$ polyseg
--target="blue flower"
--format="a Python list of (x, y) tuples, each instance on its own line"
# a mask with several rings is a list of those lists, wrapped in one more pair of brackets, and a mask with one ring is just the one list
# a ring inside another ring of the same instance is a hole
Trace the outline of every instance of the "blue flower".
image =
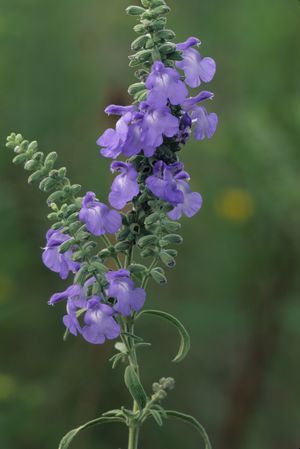
[(122, 223), (122, 219), (120, 214), (116, 211), (110, 209), (104, 204), (98, 201), (95, 196), (95, 193), (91, 192), (87, 192), (85, 196), (82, 201), (82, 207), (79, 214), (79, 218), (86, 226), (89, 232), (96, 236), (104, 235), (106, 233), (112, 234), (117, 232), (120, 228)]
[(184, 84), (180, 79), (179, 73), (174, 69), (165, 67), (163, 63), (158, 61), (153, 64), (151, 72), (148, 77), (145, 84), (149, 92), (147, 99), (147, 103), (154, 108), (160, 108), (168, 104), (168, 100), (173, 105), (180, 105), (184, 101), (188, 94), (188, 90)]
[(58, 273), (62, 279), (66, 279), (70, 271), (74, 273), (79, 270), (80, 264), (72, 260), (73, 251), (72, 247), (64, 253), (60, 253), (59, 250), (60, 245), (71, 238), (68, 234), (63, 234), (60, 230), (56, 230), (50, 229), (47, 233), (46, 237), (47, 239), (47, 244), (43, 251), (42, 258), (44, 264), (52, 271)]
[(137, 180), (138, 175), (136, 169), (131, 163), (121, 162), (114, 161), (111, 165), (112, 172), (117, 172), (121, 173), (115, 178), (111, 187), (111, 191), (109, 195), (109, 201), (112, 206), (117, 209), (123, 209), (127, 203), (133, 199), (139, 192), (139, 186)]
[(157, 161), (154, 166), (153, 175), (147, 178), (146, 184), (150, 191), (156, 196), (174, 206), (173, 210), (168, 213), (168, 215), (171, 219), (178, 220), (183, 214), (191, 218), (194, 215), (200, 210), (202, 203), (202, 199), (200, 194), (196, 192), (192, 192), (188, 183), (189, 179), (188, 173), (183, 170), (183, 164), (178, 162), (168, 165), (161, 161)]
[(206, 83), (210, 82), (213, 78), (215, 74), (216, 70), (216, 64), (214, 60), (210, 57), (206, 57), (202, 58), (199, 52), (195, 49), (190, 47), (201, 44), (197, 38), (190, 38), (183, 43), (177, 44), (177, 50), (182, 51), (183, 60), (176, 63), (176, 66), (184, 71), (185, 75), (185, 81), (187, 85), (193, 88), (199, 87), (202, 81)]
[(111, 271), (106, 274), (106, 278), (109, 284), (107, 291), (107, 295), (115, 299), (116, 301), (115, 305), (113, 306), (115, 310), (124, 316), (128, 316), (134, 311), (139, 311), (143, 306), (145, 301), (146, 295), (144, 288), (135, 288), (134, 282), (130, 277), (130, 273), (127, 269), (122, 269), (117, 271)]

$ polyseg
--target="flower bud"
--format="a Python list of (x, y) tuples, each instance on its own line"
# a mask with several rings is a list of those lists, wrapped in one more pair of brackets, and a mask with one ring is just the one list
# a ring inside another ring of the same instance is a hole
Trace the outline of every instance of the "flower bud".
[(176, 263), (175, 259), (169, 254), (165, 251), (163, 251), (165, 250), (161, 251), (159, 255), (160, 259), (167, 267), (171, 268), (175, 267)]
[(130, 232), (135, 235), (138, 235), (140, 232), (140, 225), (137, 223), (132, 223), (130, 226)]
[(27, 149), (29, 152), (34, 153), (36, 152), (38, 148), (38, 144), (37, 141), (33, 141), (28, 145), (28, 149)]
[(49, 177), (47, 177), (43, 179), (39, 185), (39, 189), (45, 192), (49, 192), (50, 191), (54, 188), (57, 183), (57, 181), (56, 180)]
[(181, 229), (181, 224), (177, 222), (173, 221), (166, 221), (162, 224), (164, 224), (164, 227), (168, 233), (169, 231), (170, 233), (175, 232)]
[(155, 280), (154, 281), (161, 285), (165, 284), (167, 283), (167, 279), (163, 272), (163, 270), (158, 267), (153, 269), (152, 269), (150, 273), (151, 277)]
[(145, 248), (147, 249), (142, 250), (140, 254), (142, 258), (145, 258), (153, 256), (156, 254), (156, 251), (150, 248)]
[(76, 196), (80, 193), (81, 189), (81, 185), (77, 184), (75, 184), (71, 186), (72, 193), (75, 197)]
[(169, 244), (181, 244), (183, 242), (183, 238), (178, 234), (169, 234), (163, 237), (164, 242), (165, 241)]
[(44, 159), (44, 154), (41, 152), (37, 152), (33, 154), (32, 159), (38, 162), (42, 163)]
[(172, 40), (176, 37), (175, 33), (171, 30), (160, 30), (155, 33), (155, 39), (157, 40), (161, 39), (166, 40)]
[(126, 241), (121, 241), (123, 242), (118, 242), (115, 246), (115, 248), (114, 246), (116, 252), (119, 253), (117, 252), (122, 252), (126, 251), (130, 248), (131, 244), (130, 242)]
[(146, 43), (149, 41), (147, 40), (151, 40), (150, 36), (146, 35), (143, 35), (139, 37), (132, 42), (131, 47), (132, 50), (135, 51), (139, 50), (145, 47)]
[(148, 216), (145, 220), (145, 225), (148, 226), (146, 225), (151, 225), (157, 222), (160, 218), (160, 214), (156, 212)]
[(58, 216), (56, 212), (51, 212), (51, 213), (47, 215), (47, 217), (50, 221), (54, 221), (57, 220)]
[(181, 53), (177, 51), (173, 51), (175, 52), (168, 54), (168, 59), (174, 61), (179, 61), (183, 60), (183, 57)]
[(148, 75), (150, 73), (146, 70), (144, 69), (140, 69), (135, 72), (136, 79), (137, 78), (141, 80), (145, 80), (145, 79)]
[(138, 24), (134, 26), (133, 30), (138, 34), (145, 34), (147, 31), (146, 27), (142, 24)]
[(86, 279), (87, 273), (87, 268), (85, 264), (83, 264), (79, 271), (76, 274), (74, 278), (74, 284), (78, 284), (82, 286), (83, 286)]
[(138, 6), (130, 6), (125, 9), (127, 10), (125, 10), (128, 15), (140, 15), (146, 12), (147, 11), (143, 8)]
[(165, 3), (166, 5), (165, 0), (150, 0), (150, 6), (152, 7), (156, 7), (161, 5), (165, 5)]
[(176, 45), (170, 42), (167, 42), (159, 47), (159, 52), (162, 54), (168, 54), (174, 52), (176, 49)]
[(58, 173), (59, 177), (64, 178), (66, 175), (67, 171), (66, 167), (61, 167), (58, 171)]
[(177, 257), (178, 253), (178, 251), (174, 249), (166, 249), (165, 252), (171, 256), (173, 257)]
[(21, 164), (25, 162), (26, 162), (27, 158), (27, 157), (26, 153), (22, 153), (24, 154), (19, 154), (13, 158), (13, 163), (16, 164)]
[(131, 60), (129, 65), (132, 67), (148, 61), (152, 58), (152, 51), (150, 50), (142, 50), (137, 53), (136, 54), (129, 57)]
[(147, 11), (143, 14), (142, 19), (147, 19), (149, 20), (158, 18), (162, 15), (168, 14), (170, 12), (170, 8), (166, 5), (164, 4)]
[(147, 268), (145, 265), (139, 264), (131, 264), (129, 267), (129, 271), (133, 274), (143, 273), (146, 272)]
[(49, 204), (54, 203), (58, 201), (62, 201), (65, 197), (65, 193), (63, 191), (59, 190), (59, 191), (54, 192), (48, 197), (47, 202)]
[(115, 349), (124, 354), (127, 354), (128, 352), (126, 345), (122, 342), (117, 342), (117, 344), (116, 342), (114, 346), (115, 348)]
[(137, 98), (138, 102), (142, 102), (142, 101), (146, 100), (146, 99), (148, 95), (148, 92), (145, 88), (145, 90), (136, 95), (136, 100)]
[(83, 224), (78, 221), (75, 222), (69, 225), (69, 229), (72, 234), (76, 233), (79, 229), (81, 226)]
[(145, 84), (143, 83), (134, 83), (136, 84), (132, 84), (128, 89), (129, 96), (130, 95), (134, 95), (144, 90), (145, 90)]
[(99, 253), (99, 257), (103, 259), (110, 257), (111, 255), (110, 251), (106, 248), (102, 250)]
[(148, 235), (143, 237), (138, 240), (138, 246), (141, 248), (147, 247), (148, 246), (155, 245), (157, 241), (157, 237), (154, 235)]
[(59, 248), (59, 252), (62, 254), (69, 250), (75, 243), (75, 239), (74, 238), (70, 238), (72, 239), (67, 240), (60, 245)]
[(167, 19), (165, 17), (161, 17), (151, 22), (151, 29), (154, 31), (162, 30), (165, 26), (167, 22)]
[(42, 170), (38, 170), (36, 171), (28, 178), (28, 182), (29, 184), (40, 181), (44, 176), (44, 171)]
[(31, 159), (27, 161), (24, 166), (24, 169), (30, 171), (38, 169), (39, 165), (39, 162), (32, 159)]
[(45, 167), (48, 171), (52, 169), (58, 156), (56, 152), (50, 152), (46, 157), (44, 164)]
[(118, 240), (121, 241), (125, 240), (128, 236), (130, 232), (129, 228), (125, 227), (127, 228), (121, 230), (118, 234)]
[(29, 144), (28, 140), (23, 140), (20, 145), (21, 150), (24, 152), (26, 152), (24, 151), (28, 152), (28, 148)]
[(107, 270), (107, 267), (101, 263), (96, 261), (92, 263), (91, 263), (88, 269), (89, 272), (92, 273), (98, 273), (103, 275)]

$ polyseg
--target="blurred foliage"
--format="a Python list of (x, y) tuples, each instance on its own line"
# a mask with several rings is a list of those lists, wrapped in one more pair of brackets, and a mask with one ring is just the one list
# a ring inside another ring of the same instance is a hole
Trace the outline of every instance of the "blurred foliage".
[[(154, 343), (152, 348), (141, 351), (144, 382), (148, 386), (163, 375), (176, 377), (177, 388), (168, 399), (170, 407), (179, 408), (198, 417), (208, 430), (214, 446), (223, 449), (276, 449), (299, 447), (300, 389), (298, 378), (300, 329), (299, 272), (300, 215), (299, 176), (300, 163), (299, 2), (279, 0), (268, 2), (239, 0), (171, 1), (170, 25), (178, 32), (178, 41), (192, 35), (201, 37), (203, 54), (213, 56), (218, 63), (218, 72), (211, 89), (217, 93), (213, 106), (220, 118), (219, 130), (213, 140), (188, 145), (183, 156), (192, 178), (193, 189), (203, 192), (204, 204), (201, 214), (183, 223), (185, 241), (169, 284), (163, 288), (151, 287), (147, 304), (178, 314), (187, 326), (192, 338), (192, 352), (181, 366), (169, 364), (177, 342), (170, 328), (146, 318), (138, 330)], [(48, 295), (63, 288), (62, 283), (41, 265), (40, 252), (47, 227), (45, 198), (26, 184), (26, 173), (11, 165), (9, 153), (2, 151), (0, 168), (0, 240), (1, 248), (0, 275), (0, 339), (1, 343), (0, 388), (0, 447), (7, 449), (53, 449), (62, 435), (70, 428), (95, 417), (103, 411), (127, 403), (128, 396), (122, 383), (120, 367), (112, 372), (107, 360), (112, 346), (91, 347), (79, 339), (70, 338), (66, 344), (62, 342), (63, 327), (61, 321), (63, 306), (51, 310), (47, 305)], [(112, 2), (68, 0), (0, 0), (0, 46), (2, 61), (0, 67), (1, 117), (0, 134), (2, 145), (10, 131), (20, 131), (26, 138), (39, 140), (42, 148), (58, 151), (74, 182), (82, 183), (87, 190), (95, 190), (105, 200), (112, 179), (108, 161), (99, 157), (95, 140), (111, 122), (102, 111), (108, 103), (127, 103), (126, 89), (133, 79), (133, 72), (126, 66), (132, 34), (133, 19), (122, 14), (127, 3), (120, 0)], [(198, 437), (190, 430), (170, 422), (162, 430), (149, 423), (142, 434), (141, 448), (197, 448)], [(109, 426), (84, 433), (74, 444), (74, 448), (125, 448), (125, 431)]]

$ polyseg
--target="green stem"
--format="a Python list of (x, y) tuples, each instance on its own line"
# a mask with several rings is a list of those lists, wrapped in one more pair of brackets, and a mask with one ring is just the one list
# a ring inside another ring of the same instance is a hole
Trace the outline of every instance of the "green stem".
[[(134, 422), (130, 425), (129, 430), (128, 445), (128, 449), (138, 449), (139, 434), (140, 428), (139, 424), (138, 424)], [(138, 408), (136, 402), (134, 402), (133, 411), (133, 412), (137, 412), (138, 410)]]
[[(111, 241), (110, 240), (106, 235), (102, 235), (102, 239), (107, 248), (111, 247), (112, 245)], [(112, 258), (114, 259), (116, 263), (118, 268), (121, 269), (122, 267), (121, 261), (120, 260), (117, 254)]]
[[(128, 449), (137, 449), (138, 447), (140, 424), (134, 420), (130, 423), (129, 428), (128, 445)], [(128, 350), (128, 357), (130, 365), (134, 368), (138, 377), (139, 377), (139, 368), (138, 364), (136, 351), (134, 345), (130, 339), (125, 336)], [(128, 323), (124, 323), (125, 331), (134, 334), (134, 321), (132, 321), (129, 326)], [(133, 400), (133, 406), (132, 410), (135, 415), (139, 410), (137, 402)]]

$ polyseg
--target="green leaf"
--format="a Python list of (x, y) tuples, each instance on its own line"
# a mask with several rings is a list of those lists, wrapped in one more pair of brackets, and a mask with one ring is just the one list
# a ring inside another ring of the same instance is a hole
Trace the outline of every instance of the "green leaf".
[(146, 405), (147, 401), (147, 397), (143, 387), (135, 370), (132, 366), (128, 365), (125, 371), (124, 377), (125, 383), (132, 397), (136, 402), (140, 410), (144, 409)]
[(151, 409), (150, 408), (149, 412), (152, 416), (158, 425), (161, 426), (163, 425), (163, 421), (161, 416), (159, 412), (157, 410)]
[(106, 423), (117, 422), (125, 423), (124, 422), (124, 421), (121, 417), (111, 416), (103, 416), (99, 418), (91, 421), (90, 421), (83, 425), (75, 429), (73, 429), (64, 436), (60, 442), (59, 447), (58, 449), (68, 449), (72, 441), (77, 435), (81, 431), (94, 426)]
[(185, 414), (177, 411), (169, 410), (165, 410), (167, 417), (173, 417), (181, 420), (193, 426), (201, 435), (205, 443), (205, 449), (212, 449), (212, 447), (208, 436), (205, 430), (201, 424), (193, 417), (190, 415)]
[(158, 310), (144, 310), (139, 313), (138, 317), (144, 314), (157, 316), (166, 320), (174, 326), (176, 327), (180, 335), (180, 346), (177, 354), (173, 360), (173, 362), (179, 362), (183, 360), (189, 352), (190, 346), (190, 338), (188, 332), (180, 321), (172, 315), (166, 312)]

